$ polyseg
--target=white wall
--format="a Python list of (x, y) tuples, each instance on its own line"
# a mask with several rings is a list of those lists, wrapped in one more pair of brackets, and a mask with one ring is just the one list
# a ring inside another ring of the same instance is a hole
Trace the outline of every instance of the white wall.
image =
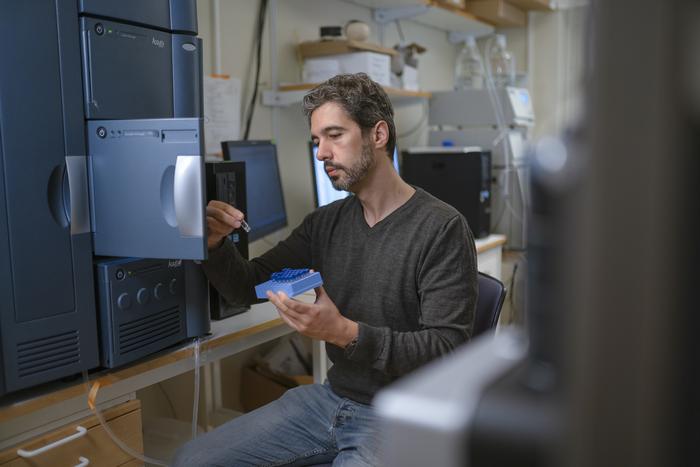
[(537, 121), (533, 136), (538, 137), (558, 134), (576, 121), (582, 110), (582, 103), (584, 88), (583, 76), (586, 33), (587, 7), (574, 6), (549, 13), (532, 12), (529, 16), (529, 41), (530, 85)]
[[(343, 25), (351, 19), (359, 19), (373, 26), (369, 41), (378, 43), (378, 26), (372, 21), (370, 9), (337, 0), (279, 0), (277, 15), (278, 78), (281, 83), (299, 83), (301, 76), (301, 63), (297, 60), (296, 45), (301, 41), (318, 39), (319, 25)], [(308, 147), (309, 133), (307, 124), (301, 112), (301, 105), (278, 109), (278, 152), (289, 225), (295, 227), (314, 207)], [(246, 104), (252, 89), (252, 55), (254, 26), (259, 2), (247, 0), (220, 0), (220, 13), (222, 56), (221, 72), (242, 79)], [(452, 72), (456, 48), (447, 42), (446, 32), (404, 21), (402, 27), (406, 41), (419, 43), (429, 50), (419, 58), (419, 81), (422, 89), (435, 90), (452, 88)], [(426, 143), (425, 122), (425, 99), (395, 103), (397, 129), (399, 133), (399, 148)], [(213, 73), (212, 0), (197, 0), (200, 38), (204, 41), (204, 74)], [(257, 102), (250, 139), (273, 139), (272, 120), (273, 110)], [(270, 89), (270, 54), (269, 29), (266, 25), (263, 47), (260, 90)], [(390, 47), (400, 41), (395, 26), (389, 25), (384, 29), (385, 45)], [(251, 244), (251, 254), (257, 255), (270, 247), (262, 241)], [(286, 236), (289, 229), (270, 236), (267, 240), (275, 243)]]
[[(537, 125), (533, 132), (535, 136), (559, 133), (576, 112), (577, 97), (580, 91), (579, 81), (585, 9), (576, 8), (550, 13), (529, 13), (529, 28), (516, 28), (499, 31), (507, 35), (509, 48), (515, 55), (518, 72), (527, 73), (537, 117)], [(309, 139), (308, 128), (299, 105), (274, 110), (261, 104), (257, 101), (250, 139), (273, 139), (273, 112), (277, 112), (278, 150), (284, 193), (290, 228), (269, 237), (266, 242), (277, 243), (313, 209), (313, 194), (307, 143)], [(372, 25), (371, 42), (379, 43), (379, 25), (373, 23), (370, 9), (338, 0), (272, 0), (271, 4), (277, 4), (277, 60), (278, 78), (281, 83), (296, 83), (301, 81), (301, 64), (297, 57), (296, 46), (301, 41), (317, 39), (319, 27), (323, 25), (343, 25), (351, 19), (359, 19)], [(241, 79), (244, 86), (243, 108), (247, 105), (252, 87), (252, 57), (254, 26), (259, 2), (247, 0), (220, 0), (220, 14), (222, 55), (221, 72)], [(453, 69), (458, 46), (450, 44), (444, 31), (402, 20), (402, 29), (406, 40), (424, 45), (429, 50), (419, 57), (419, 80), (421, 89), (432, 91), (452, 89)], [(396, 119), (400, 147), (426, 144), (427, 138), (425, 111), (427, 102), (423, 100), (395, 101)], [(204, 73), (213, 73), (212, 0), (197, 0), (200, 37), (204, 40)], [(269, 25), (266, 25), (263, 47), (260, 92), (271, 88), (270, 47)], [(390, 47), (400, 41), (395, 25), (391, 24), (384, 28), (384, 45)], [(270, 247), (263, 240), (251, 244), (251, 255), (258, 255)]]

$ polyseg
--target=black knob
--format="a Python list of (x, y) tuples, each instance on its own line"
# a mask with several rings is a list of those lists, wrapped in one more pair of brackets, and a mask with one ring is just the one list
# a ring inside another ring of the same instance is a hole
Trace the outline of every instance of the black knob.
[(116, 279), (119, 280), (123, 280), (125, 277), (125, 271), (122, 269), (118, 269), (115, 274)]
[(138, 290), (137, 295), (137, 302), (142, 305), (144, 305), (148, 303), (150, 299), (150, 295), (149, 291), (145, 288), (142, 288)]
[(161, 283), (159, 283), (155, 286), (154, 290), (153, 295), (157, 300), (162, 300), (164, 297), (165, 290), (165, 286)]
[(94, 28), (96, 34), (101, 35), (104, 33), (104, 27), (102, 23), (97, 23)]
[(123, 293), (121, 294), (120, 294), (117, 300), (117, 304), (120, 309), (125, 310), (131, 307), (131, 299), (128, 293)]
[(98, 127), (96, 131), (97, 136), (101, 138), (105, 138), (107, 134), (107, 130), (103, 127)]

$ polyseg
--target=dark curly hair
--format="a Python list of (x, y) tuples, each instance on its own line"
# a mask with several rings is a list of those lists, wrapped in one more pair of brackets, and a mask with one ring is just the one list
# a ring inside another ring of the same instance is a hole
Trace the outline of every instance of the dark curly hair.
[(381, 86), (372, 80), (364, 72), (355, 74), (344, 74), (338, 75), (317, 86), (303, 97), (303, 110), (309, 124), (311, 119), (311, 114), (322, 105), (329, 102), (334, 102), (340, 104), (348, 114), (361, 128), (363, 136), (380, 121), (385, 121), (388, 127), (389, 135), (385, 148), (390, 159), (392, 158), (396, 142), (396, 130), (393, 118), (394, 114), (393, 107), (388, 96)]

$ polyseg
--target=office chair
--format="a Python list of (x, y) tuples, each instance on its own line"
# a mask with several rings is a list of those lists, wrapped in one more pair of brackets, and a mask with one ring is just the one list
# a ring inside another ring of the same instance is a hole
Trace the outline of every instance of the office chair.
[(495, 278), (482, 272), (478, 272), (478, 297), (473, 327), (472, 338), (496, 326), (506, 295), (506, 288), (502, 282)]
[[(473, 326), (472, 338), (490, 329), (495, 328), (506, 296), (506, 287), (501, 281), (491, 276), (478, 271), (478, 297)], [(332, 463), (325, 463), (323, 464), (315, 464), (309, 467), (330, 467)]]

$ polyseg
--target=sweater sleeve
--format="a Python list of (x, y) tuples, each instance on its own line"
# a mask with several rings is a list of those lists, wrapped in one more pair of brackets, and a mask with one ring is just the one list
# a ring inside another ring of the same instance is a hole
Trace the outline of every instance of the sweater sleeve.
[(225, 240), (221, 246), (210, 251), (208, 260), (202, 263), (203, 268), (209, 280), (214, 286), (230, 303), (239, 304), (250, 304), (260, 302), (256, 296), (254, 286), (270, 279), (271, 274), (284, 268), (308, 268), (311, 264), (311, 239), (314, 213), (308, 215), (300, 225), (285, 239), (262, 255), (249, 261), (244, 259), (229, 239)]
[(376, 327), (360, 322), (358, 340), (352, 351), (344, 355), (350, 360), (395, 377), (403, 375), (428, 362), (449, 352), (470, 338), (475, 313), (478, 290), (476, 252), (472, 234), (463, 217), (459, 215), (449, 220), (442, 228), (430, 244), (419, 267), (417, 276), (420, 310), (419, 330), (410, 332), (397, 332), (388, 327)]

